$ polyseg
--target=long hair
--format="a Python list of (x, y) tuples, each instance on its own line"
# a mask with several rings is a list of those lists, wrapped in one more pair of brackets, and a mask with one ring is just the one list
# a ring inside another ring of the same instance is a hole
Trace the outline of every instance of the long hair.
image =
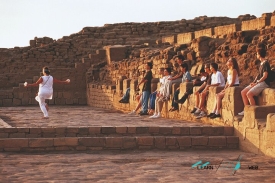
[(236, 69), (238, 76), (240, 76), (240, 72), (238, 64), (236, 59), (232, 57), (231, 60), (233, 64), (233, 69)]

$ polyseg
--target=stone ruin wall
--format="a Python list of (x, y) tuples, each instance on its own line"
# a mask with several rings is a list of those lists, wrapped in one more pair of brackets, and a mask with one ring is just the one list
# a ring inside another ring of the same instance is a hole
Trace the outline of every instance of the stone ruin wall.
[[(264, 154), (270, 156), (275, 157), (275, 148), (273, 140), (275, 136), (274, 116), (275, 106), (275, 86), (273, 82), (273, 88), (265, 89), (260, 96), (255, 99), (260, 106), (246, 106), (244, 118), (236, 116), (239, 111), (244, 107), (241, 101), (240, 91), (244, 88), (244, 85), (248, 83), (255, 77), (259, 64), (256, 60), (255, 53), (256, 47), (258, 43), (265, 43), (267, 46), (269, 60), (272, 66), (275, 66), (274, 25), (271, 21), (263, 25), (260, 17), (258, 21), (252, 20), (250, 24), (251, 29), (243, 31), (239, 30), (242, 24), (233, 24), (226, 26), (215, 27), (213, 35), (211, 37), (201, 37), (197, 39), (191, 39), (189, 44), (185, 43), (179, 44), (176, 42), (179, 38), (186, 41), (196, 34), (192, 33), (183, 33), (162, 38), (162, 42), (166, 39), (170, 44), (164, 44), (164, 49), (157, 51), (147, 49), (148, 54), (146, 54), (146, 48), (140, 52), (141, 57), (130, 60), (124, 59), (124, 61), (116, 62), (114, 61), (104, 68), (109, 68), (108, 72), (116, 82), (111, 84), (93, 81), (87, 85), (88, 105), (104, 108), (117, 109), (125, 111), (129, 111), (134, 109), (137, 103), (134, 99), (136, 86), (140, 77), (130, 77), (125, 73), (135, 70), (130, 66), (138, 68), (136, 70), (142, 70), (141, 65), (152, 60), (154, 67), (153, 71), (155, 78), (159, 77), (156, 73), (157, 68), (161, 67), (172, 66), (174, 65), (173, 55), (182, 54), (186, 56), (189, 65), (194, 65), (191, 69), (191, 74), (195, 75), (205, 62), (209, 60), (214, 60), (218, 62), (222, 71), (226, 71), (225, 62), (231, 56), (235, 56), (239, 62), (242, 73), (241, 80), (243, 86), (226, 89), (225, 97), (229, 101), (223, 101), (222, 108), (222, 119), (211, 120), (206, 118), (200, 119), (205, 123), (234, 126), (235, 130), (235, 135), (239, 136), (241, 149), (258, 154)], [(162, 117), (169, 118), (174, 118), (193, 121), (194, 117), (188, 112), (194, 107), (194, 97), (191, 95), (182, 107), (179, 112), (169, 113), (168, 110), (171, 105), (171, 101), (165, 103), (162, 113)], [(211, 87), (207, 102), (207, 110), (211, 112), (215, 99), (215, 93), (218, 93), (222, 88)], [(130, 88), (130, 101), (127, 105), (118, 102), (129, 86)], [(180, 98), (190, 86), (190, 83), (184, 83), (180, 85)], [(210, 52), (206, 60), (199, 54), (193, 52), (198, 51), (206, 51)], [(158, 87), (157, 80), (153, 79), (152, 84), (153, 91)], [(172, 89), (172, 93), (178, 87), (174, 85)], [(260, 25), (259, 24), (263, 26), (259, 29), (254, 29)], [(186, 50), (192, 48), (193, 50)]]
[[(183, 32), (195, 31), (220, 25), (224, 25), (251, 19), (255, 16), (245, 15), (237, 18), (217, 17), (199, 17), (192, 20), (185, 20), (165, 22), (139, 23), (130, 23), (106, 24), (102, 27), (85, 27), (80, 32), (63, 37), (57, 40), (48, 37), (38, 38), (36, 37), (30, 41), (30, 46), (24, 47), (15, 47), (10, 49), (0, 48), (0, 63), (1, 67), (0, 86), (0, 106), (13, 106), (34, 104), (32, 97), (35, 96), (36, 89), (31, 89), (31, 95), (25, 88), (21, 88), (24, 81), (35, 82), (39, 75), (43, 66), (49, 66), (52, 71), (53, 76), (60, 79), (66, 79), (70, 77), (72, 82), (71, 85), (74, 89), (69, 96), (77, 96), (81, 95), (73, 104), (85, 104), (86, 97), (85, 93), (87, 88), (83, 87), (87, 76), (87, 82), (94, 79), (98, 80), (98, 77), (106, 82), (112, 80), (109, 74), (102, 72), (101, 68), (112, 61), (108, 56), (112, 54), (112, 59), (121, 60), (120, 53), (116, 51), (112, 53), (112, 47), (108, 49), (108, 45), (128, 45), (135, 50), (139, 49), (144, 43), (158, 47), (157, 43), (161, 44), (161, 40), (162, 36)], [(65, 97), (64, 99), (63, 95), (55, 95), (57, 101), (61, 98), (63, 102), (56, 102), (53, 100), (52, 104), (71, 104), (74, 97)], [(62, 89), (58, 86), (54, 86), (56, 91), (65, 92), (66, 89)], [(71, 74), (58, 74), (64, 70)], [(123, 58), (128, 56), (128, 53), (124, 53)], [(109, 68), (108, 72), (117, 67)], [(29, 96), (22, 99), (21, 96)], [(117, 54), (117, 58), (115, 58), (114, 54)], [(74, 72), (80, 70), (84, 72)], [(123, 74), (128, 75), (127, 71)], [(82, 63), (85, 67), (80, 66)], [(67, 86), (65, 88), (71, 87)]]
[[(197, 74), (203, 64), (214, 60), (219, 63), (222, 71), (226, 69), (224, 65), (229, 56), (236, 56), (242, 69), (242, 83), (249, 82), (254, 76), (259, 64), (255, 59), (255, 49), (258, 42), (267, 42), (270, 58), (274, 60), (274, 21), (273, 15), (268, 23), (264, 13), (261, 18), (256, 19), (252, 16), (246, 15), (233, 19), (222, 17), (199, 17), (193, 20), (184, 20), (172, 22), (107, 24), (103, 27), (87, 27), (78, 33), (55, 40), (48, 38), (36, 38), (30, 41), (30, 46), (22, 48), (16, 47), (12, 49), (0, 49), (0, 58), (2, 69), (0, 80), (2, 84), (0, 94), (0, 106), (13, 106), (34, 104), (33, 98), (36, 92), (34, 88), (23, 88), (23, 83), (26, 79), (30, 82), (37, 79), (42, 66), (49, 65), (55, 78), (65, 79), (70, 78), (72, 82), (71, 85), (55, 86), (54, 100), (49, 104), (87, 104), (91, 106), (129, 111), (135, 107), (134, 94), (134, 89), (141, 76), (142, 64), (152, 60), (154, 66), (153, 75), (158, 78), (157, 71), (158, 67), (174, 67), (173, 55), (182, 54), (187, 58), (193, 75)], [(262, 106), (252, 106), (245, 109), (246, 114), (242, 120), (235, 117), (240, 107), (240, 95), (241, 86), (227, 90), (225, 98), (231, 100), (230, 104), (223, 102), (222, 114), (224, 119), (209, 122), (208, 119), (201, 119), (205, 122), (234, 126), (236, 135), (240, 137), (240, 147), (251, 152), (262, 153), (274, 157), (274, 144), (270, 137), (275, 137), (274, 117), (268, 113), (274, 111), (274, 97), (274, 89), (266, 89), (257, 100)], [(166, 102), (162, 115), (167, 118), (174, 118), (188, 120), (194, 120), (189, 112), (194, 105), (193, 97), (191, 96), (178, 113), (167, 113), (170, 103)], [(127, 87), (131, 88), (129, 104), (122, 104), (118, 103), (122, 93), (125, 93)], [(214, 100), (214, 94), (221, 89), (212, 87), (206, 109), (210, 110)], [(181, 84), (181, 95), (188, 88), (190, 84)], [(155, 78), (152, 83), (153, 90), (159, 87)], [(172, 91), (178, 86), (174, 85)], [(243, 26), (247, 31), (242, 30)]]

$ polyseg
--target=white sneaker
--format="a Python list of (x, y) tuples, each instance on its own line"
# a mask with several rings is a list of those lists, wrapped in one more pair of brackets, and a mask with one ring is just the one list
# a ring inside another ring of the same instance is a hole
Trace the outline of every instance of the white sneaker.
[(155, 118), (156, 115), (157, 117), (157, 114), (155, 112), (153, 115), (148, 118)]
[(157, 115), (153, 117), (155, 118), (160, 118), (161, 116), (161, 114), (157, 114)]
[(193, 115), (198, 116), (202, 111), (199, 109), (197, 109), (193, 114)]
[(199, 119), (206, 116), (206, 113), (203, 111), (199, 112), (201, 113), (195, 118), (198, 119)]
[(132, 110), (134, 111), (132, 111), (129, 113), (128, 114), (132, 115), (137, 113), (135, 112), (137, 111)]
[(237, 114), (239, 115), (244, 115), (244, 111), (243, 111), (239, 113)]

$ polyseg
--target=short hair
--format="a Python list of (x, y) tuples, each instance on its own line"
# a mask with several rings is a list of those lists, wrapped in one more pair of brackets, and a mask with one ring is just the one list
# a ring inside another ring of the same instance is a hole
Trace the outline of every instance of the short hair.
[(147, 64), (150, 68), (151, 70), (153, 66), (152, 62), (147, 62)]
[(165, 68), (166, 71), (170, 74), (171, 74), (171, 68)]
[(178, 55), (175, 57), (183, 61), (184, 59), (185, 61), (185, 57), (182, 55)]
[(213, 62), (213, 63), (210, 64), (212, 68), (214, 68), (215, 71), (219, 70), (218, 69), (218, 64)]
[(50, 74), (50, 72), (49, 68), (45, 66), (44, 68), (43, 66), (43, 69), (46, 74)]
[(188, 68), (188, 65), (185, 63), (184, 63), (180, 65), (183, 69), (184, 67), (187, 72)]
[(158, 69), (161, 71), (164, 71), (165, 68), (162, 67)]
[(204, 68), (210, 68), (210, 64), (208, 63), (204, 65)]
[(199, 72), (200, 73), (204, 73), (205, 71), (206, 70), (202, 67)]
[(266, 50), (263, 48), (257, 48), (257, 52), (260, 56), (261, 58), (265, 58), (266, 56)]

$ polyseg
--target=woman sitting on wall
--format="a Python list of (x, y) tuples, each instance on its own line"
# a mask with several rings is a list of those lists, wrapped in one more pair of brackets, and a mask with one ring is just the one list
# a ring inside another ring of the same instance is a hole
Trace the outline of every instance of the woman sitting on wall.
[(220, 93), (216, 94), (216, 101), (214, 107), (214, 108), (210, 114), (206, 117), (210, 117), (212, 119), (219, 117), (221, 117), (220, 112), (222, 101), (223, 98), (225, 94), (225, 89), (229, 87), (235, 86), (239, 86), (239, 77), (240, 73), (238, 64), (236, 59), (234, 58), (230, 58), (227, 62), (226, 66), (227, 65), (229, 69), (227, 73), (227, 80), (226, 84), (224, 88)]
[(160, 91), (157, 91), (155, 103), (155, 111), (154, 115), (149, 117), (150, 118), (157, 118), (161, 117), (161, 113), (163, 105), (163, 103), (169, 99), (170, 93), (170, 86), (171, 80), (168, 79), (171, 78), (171, 68), (165, 68), (164, 71), (164, 76), (160, 82), (161, 82), (161, 86), (159, 90)]
[(42, 74), (43, 72), (43, 76), (42, 76), (38, 79), (36, 83), (30, 84), (29, 85), (26, 81), (24, 84), (25, 87), (38, 86), (39, 84), (39, 88), (37, 96), (35, 98), (39, 103), (42, 113), (43, 111), (44, 117), (41, 119), (47, 119), (49, 118), (48, 113), (49, 108), (46, 102), (44, 101), (47, 99), (52, 99), (53, 91), (53, 83), (70, 83), (70, 80), (68, 79), (64, 81), (59, 80), (54, 78), (51, 76), (50, 75), (50, 71), (48, 67), (43, 67)]

